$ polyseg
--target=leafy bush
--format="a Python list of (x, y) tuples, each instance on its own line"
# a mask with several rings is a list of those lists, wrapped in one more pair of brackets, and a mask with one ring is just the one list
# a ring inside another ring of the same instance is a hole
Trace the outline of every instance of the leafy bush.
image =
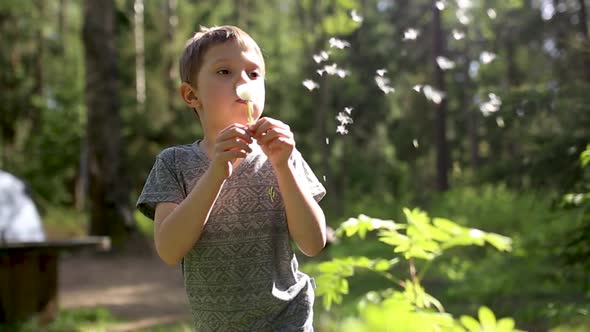
[[(450, 314), (446, 313), (441, 302), (426, 292), (421, 282), (425, 269), (419, 272), (417, 268), (416, 260), (431, 262), (452, 247), (490, 244), (500, 251), (511, 251), (511, 238), (473, 228), (463, 227), (448, 219), (438, 218), (431, 219), (424, 211), (403, 209), (408, 223), (403, 224), (388, 220), (383, 220), (361, 215), (357, 218), (352, 218), (342, 224), (336, 231), (338, 237), (351, 237), (357, 235), (363, 240), (370, 231), (378, 231), (378, 240), (393, 248), (393, 252), (402, 256), (387, 259), (381, 258), (373, 259), (362, 256), (338, 258), (318, 264), (316, 268), (319, 273), (317, 295), (323, 298), (323, 306), (328, 309), (335, 303), (341, 303), (343, 298), (349, 291), (349, 278), (353, 276), (358, 269), (366, 269), (381, 275), (390, 281), (393, 287), (382, 290), (369, 292), (358, 304), (359, 316), (349, 318), (332, 327), (339, 331), (480, 331), (514, 331), (514, 320), (507, 318), (498, 321), (488, 308), (482, 307), (479, 311), (479, 322), (470, 316), (462, 316), (460, 320), (455, 320)], [(399, 265), (403, 260), (407, 263), (409, 270), (409, 278), (399, 278), (393, 272), (394, 266)]]

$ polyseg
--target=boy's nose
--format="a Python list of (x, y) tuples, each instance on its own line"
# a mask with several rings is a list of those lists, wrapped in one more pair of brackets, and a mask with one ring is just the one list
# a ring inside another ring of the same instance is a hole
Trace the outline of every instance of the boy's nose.
[(252, 81), (251, 80), (247, 72), (245, 71), (241, 71), (239, 76), (238, 79), (238, 86), (241, 83), (246, 83), (250, 81)]

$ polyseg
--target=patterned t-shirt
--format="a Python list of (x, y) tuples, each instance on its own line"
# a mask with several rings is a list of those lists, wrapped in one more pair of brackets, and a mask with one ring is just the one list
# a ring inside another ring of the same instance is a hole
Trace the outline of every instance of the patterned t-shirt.
[[(259, 146), (254, 143), (250, 146), (254, 149), (238, 166), (226, 181), (214, 205), (200, 238), (183, 259), (183, 272), (186, 291), (197, 331), (308, 331), (312, 330), (314, 293), (313, 279), (298, 270), (298, 262), (291, 248), (285, 210), (275, 174), (271, 165)], [(173, 202), (179, 204), (184, 200), (209, 166), (210, 160), (196, 142), (190, 145), (178, 146), (166, 149), (158, 155), (137, 203), (138, 209), (153, 220), (156, 204), (160, 202)], [(325, 190), (298, 151), (294, 150), (290, 160), (298, 178), (304, 180), (304, 184), (318, 202), (325, 194)]]

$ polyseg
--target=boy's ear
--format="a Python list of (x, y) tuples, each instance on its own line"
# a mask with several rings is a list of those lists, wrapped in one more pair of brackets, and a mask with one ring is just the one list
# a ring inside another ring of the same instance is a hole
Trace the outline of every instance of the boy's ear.
[(195, 92), (195, 91), (191, 85), (185, 82), (181, 84), (180, 89), (180, 94), (182, 99), (187, 105), (188, 106), (192, 108), (197, 108), (201, 105), (199, 100)]

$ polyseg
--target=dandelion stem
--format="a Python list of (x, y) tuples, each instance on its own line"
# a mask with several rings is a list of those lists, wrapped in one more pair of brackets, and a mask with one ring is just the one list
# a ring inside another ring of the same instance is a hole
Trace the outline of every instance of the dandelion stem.
[(252, 110), (253, 112), (252, 107), (253, 109), (252, 103), (251, 101), (247, 101), (247, 104), (248, 124), (249, 125), (253, 123)]

